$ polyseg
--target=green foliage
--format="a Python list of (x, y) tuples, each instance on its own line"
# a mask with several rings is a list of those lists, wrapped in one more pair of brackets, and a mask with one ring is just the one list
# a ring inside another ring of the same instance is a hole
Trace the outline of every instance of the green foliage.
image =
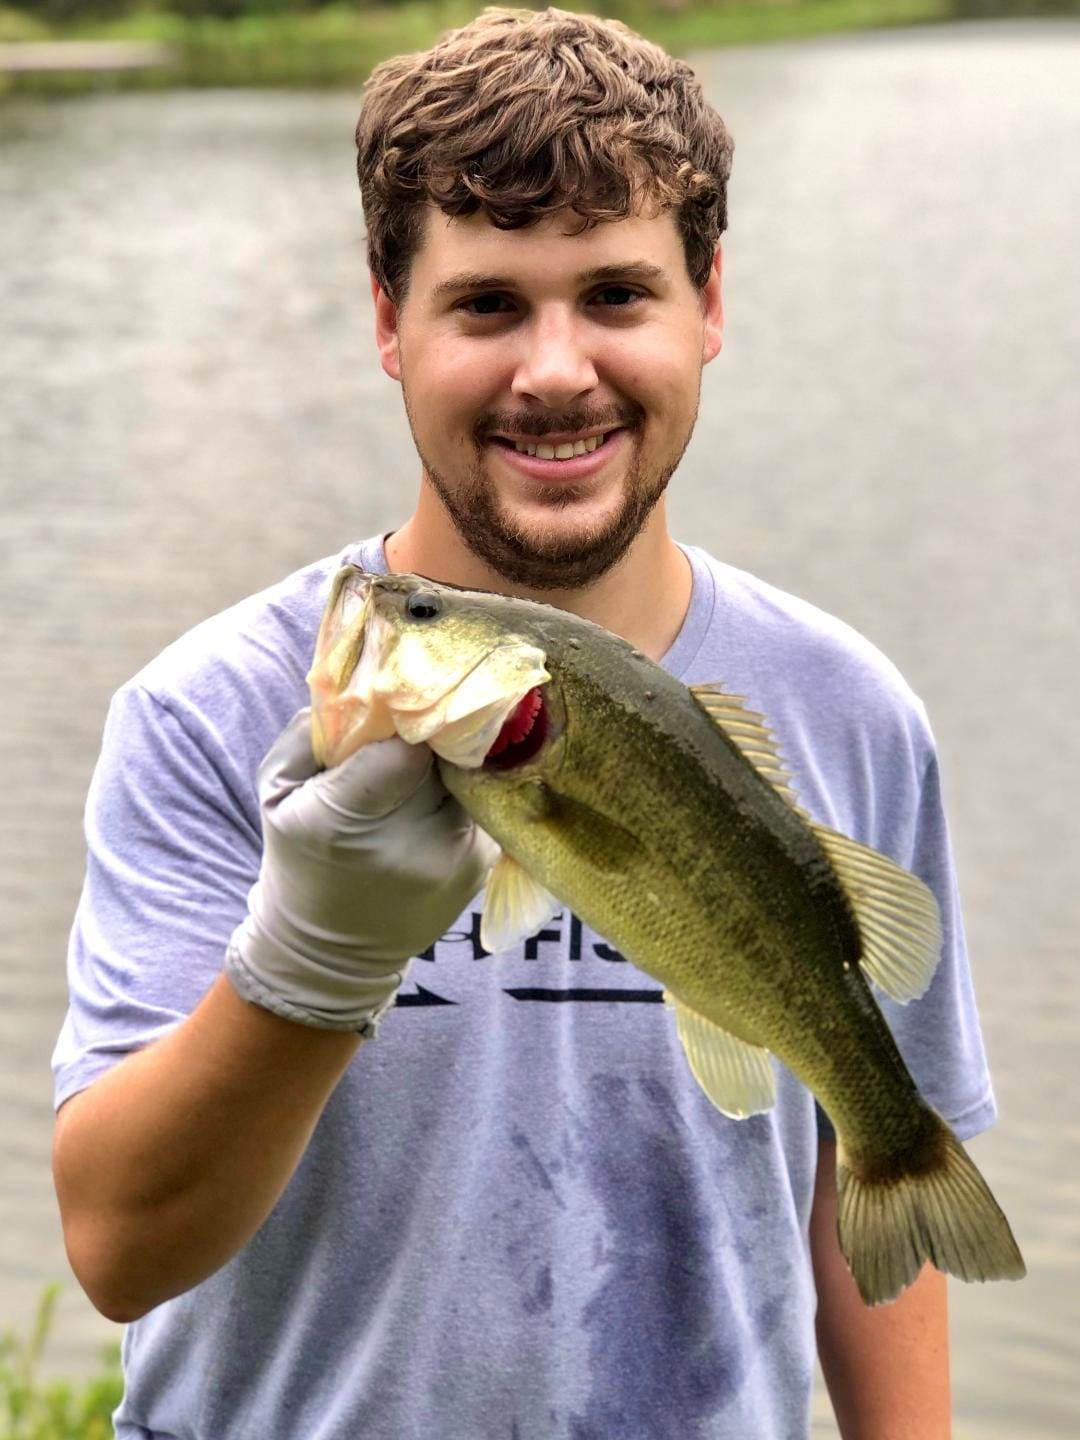
[[(164, 13), (197, 20), (209, 18), (230, 21), (251, 17), (303, 15), (339, 5), (360, 17), (378, 9), (412, 9), (413, 0), (343, 0), (9, 0), (10, 7), (55, 24), (113, 20), (133, 14)], [(858, 4), (849, 3), (830, 4), (830, 0), (595, 0), (578, 3), (574, 0), (562, 0), (565, 9), (585, 9), (601, 15), (659, 19), (696, 12), (744, 12), (751, 29), (755, 12), (768, 24), (770, 13), (787, 10), (860, 10), (869, 26), (879, 23), (896, 8), (892, 0), (863, 0)], [(1076, 13), (1079, 0), (939, 0), (935, 7), (944, 18)], [(542, 0), (512, 0), (528, 8), (542, 8)], [(485, 0), (477, 0), (473, 10), (481, 9)]]
[(60, 1286), (53, 1283), (44, 1289), (28, 1339), (23, 1340), (10, 1330), (0, 1337), (0, 1437), (4, 1440), (111, 1440), (114, 1433), (111, 1416), (121, 1399), (123, 1389), (119, 1344), (108, 1345), (103, 1351), (101, 1372), (78, 1385), (64, 1380), (43, 1381), (38, 1374), (41, 1356), (51, 1328)]
[(39, 19), (21, 10), (6, 6), (0, 6), (0, 44), (32, 41), (47, 38), (49, 34), (48, 27)]
[[(493, 0), (0, 0), (0, 30), (6, 17), (33, 12), (35, 25), (50, 19), (45, 34), (54, 39), (163, 42), (171, 49), (172, 62), (150, 68), (111, 72), (62, 71), (0, 76), (0, 92), (72, 95), (105, 88), (156, 89), (178, 86), (333, 86), (357, 89), (375, 64), (389, 56), (428, 48), (445, 30), (465, 23)], [(775, 41), (887, 26), (927, 24), (972, 16), (1080, 13), (1080, 0), (556, 0), (566, 8), (616, 16), (678, 56), (717, 46)], [(15, 33), (11, 39), (30, 39), (32, 35)]]
[[(12, 7), (37, 16), (50, 23), (113, 19), (137, 12), (168, 12), (188, 18), (213, 17), (229, 20), (245, 16), (272, 15), (318, 11), (334, 0), (8, 0)], [(362, 11), (370, 7), (370, 0), (352, 0), (351, 9)]]
[(950, 0), (950, 10), (956, 19), (972, 19), (1033, 17), (1076, 14), (1079, 7), (1076, 0)]
[[(126, 15), (134, 9), (139, 0), (9, 0), (13, 7), (28, 13), (47, 23), (65, 23), (89, 18), (106, 19)], [(158, 8), (152, 0), (143, 0), (140, 8)]]

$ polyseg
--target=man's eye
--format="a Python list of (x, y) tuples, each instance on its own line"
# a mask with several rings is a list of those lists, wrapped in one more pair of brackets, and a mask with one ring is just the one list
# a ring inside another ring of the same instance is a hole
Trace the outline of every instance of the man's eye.
[[(603, 297), (607, 303), (612, 304), (614, 308), (626, 308), (626, 300), (633, 301), (644, 298), (640, 293), (624, 285), (606, 286), (602, 291), (598, 292), (599, 296)], [(613, 296), (627, 297), (622, 300), (612, 300)]]
[[(498, 307), (508, 302), (505, 296), (495, 293), (488, 293), (467, 298), (460, 303), (459, 309), (475, 318), (483, 318), (503, 313)], [(626, 285), (610, 285), (595, 293), (593, 298), (601, 300), (606, 308), (618, 309), (631, 308), (634, 303), (645, 298), (641, 293)]]
[[(485, 316), (499, 313), (495, 308), (487, 308), (492, 305), (498, 305), (505, 297), (492, 293), (475, 296), (463, 301), (460, 307), (468, 313), (480, 316)], [(481, 307), (473, 311), (466, 309), (470, 306)]]

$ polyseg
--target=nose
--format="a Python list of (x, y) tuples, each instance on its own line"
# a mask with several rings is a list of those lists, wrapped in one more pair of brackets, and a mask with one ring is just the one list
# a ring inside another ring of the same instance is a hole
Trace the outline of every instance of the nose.
[(579, 319), (568, 308), (559, 306), (537, 313), (530, 323), (521, 329), (521, 350), (511, 388), (516, 396), (532, 399), (553, 410), (566, 409), (573, 401), (597, 388), (598, 379), (592, 358), (586, 345)]

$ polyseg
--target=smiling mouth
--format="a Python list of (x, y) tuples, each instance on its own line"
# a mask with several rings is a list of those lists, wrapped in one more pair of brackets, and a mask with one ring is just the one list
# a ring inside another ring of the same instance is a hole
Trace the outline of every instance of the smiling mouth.
[(556, 445), (542, 441), (535, 443), (498, 436), (490, 437), (491, 441), (507, 449), (541, 459), (563, 461), (594, 453), (605, 445), (611, 436), (618, 434), (623, 427), (617, 427), (602, 435), (594, 436), (572, 442), (563, 442)]

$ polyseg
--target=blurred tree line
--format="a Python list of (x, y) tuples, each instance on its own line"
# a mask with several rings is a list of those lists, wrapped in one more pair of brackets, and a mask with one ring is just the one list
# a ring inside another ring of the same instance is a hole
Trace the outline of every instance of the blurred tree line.
[[(192, 19), (208, 17), (235, 19), (244, 16), (273, 16), (316, 12), (323, 9), (390, 9), (406, 0), (3, 0), (8, 7), (37, 17), (45, 22), (59, 22), (95, 18), (108, 19), (136, 13), (165, 12)], [(959, 18), (1075, 13), (1079, 0), (947, 0), (944, 9)], [(600, 0), (594, 4), (563, 0), (567, 8), (587, 9), (597, 13), (609, 13), (622, 8)], [(663, 12), (684, 8), (691, 0), (652, 0), (656, 9)], [(725, 0), (706, 0), (706, 8), (724, 9)], [(508, 5), (522, 4), (524, 0), (497, 0)], [(761, 0), (763, 8), (779, 0)], [(799, 0), (786, 0), (797, 8)], [(543, 8), (535, 3), (524, 8)], [(486, 0), (478, 0), (477, 11)]]
[[(308, 13), (334, 5), (341, 9), (341, 0), (4, 0), (7, 6), (36, 16), (47, 21), (63, 21), (96, 18), (107, 19), (136, 13), (161, 12), (174, 14), (189, 18), (210, 17), (233, 19), (248, 15), (272, 15)], [(346, 0), (346, 8), (361, 10), (373, 7), (362, 0)], [(395, 0), (381, 0), (382, 5), (393, 4)]]
[[(4, 0), (7, 6), (36, 16), (47, 21), (64, 21), (94, 18), (108, 19), (134, 13), (165, 12), (191, 18), (212, 16), (217, 18), (234, 19), (244, 15), (273, 15), (316, 11), (336, 0)], [(362, 1), (348, 8), (368, 8)]]

